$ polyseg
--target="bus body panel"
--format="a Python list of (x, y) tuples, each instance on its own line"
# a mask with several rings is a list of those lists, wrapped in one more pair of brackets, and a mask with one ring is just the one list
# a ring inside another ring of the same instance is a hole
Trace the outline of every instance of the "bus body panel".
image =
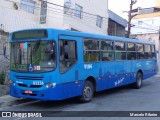
[[(13, 83), (10, 87), (10, 92), (11, 96), (17, 97), (37, 99), (44, 100), (60, 100), (68, 98), (82, 95), (84, 84), (88, 77), (93, 77), (96, 81), (96, 91), (100, 91), (121, 86), (133, 83), (136, 81), (136, 76), (138, 72), (142, 70), (143, 78), (146, 79), (156, 74), (157, 70), (157, 61), (149, 59), (141, 60), (120, 60), (108, 61), (88, 62), (84, 62), (84, 38), (93, 38), (98, 40), (102, 39), (104, 40), (117, 41), (130, 42), (131, 39), (117, 37), (100, 35), (92, 34), (77, 32), (73, 32), (62, 30), (51, 29), (47, 29), (48, 31), (48, 37), (40, 40), (54, 40), (56, 44), (56, 69), (52, 71), (48, 72), (40, 73), (23, 73), (10, 71), (10, 77)], [(59, 46), (60, 44), (60, 40), (64, 41), (67, 40), (75, 41), (76, 43), (77, 60), (75, 64), (69, 68), (66, 72), (62, 73), (60, 71), (60, 50)], [(132, 40), (133, 43), (143, 43), (145, 44), (150, 43), (145, 41), (141, 42), (136, 40)], [(31, 94), (25, 94), (26, 90), (34, 92)], [(47, 87), (48, 83), (52, 83), (53, 87)], [(20, 40), (15, 41), (11, 39), (10, 42), (20, 42)], [(32, 39), (32, 41), (36, 41), (38, 39)], [(12, 32), (10, 37), (12, 39)], [(29, 39), (25, 41), (30, 41)]]

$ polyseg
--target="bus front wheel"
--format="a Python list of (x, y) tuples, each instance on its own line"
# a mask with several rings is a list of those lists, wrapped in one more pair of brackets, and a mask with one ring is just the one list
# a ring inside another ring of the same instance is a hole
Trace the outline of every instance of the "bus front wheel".
[(134, 88), (139, 89), (141, 88), (142, 84), (143, 77), (142, 73), (138, 72), (136, 78), (136, 82), (132, 85), (134, 85)]
[(86, 81), (84, 85), (84, 88), (83, 89), (81, 99), (80, 97), (81, 102), (88, 102), (92, 100), (94, 92), (94, 90), (92, 82), (88, 81)]

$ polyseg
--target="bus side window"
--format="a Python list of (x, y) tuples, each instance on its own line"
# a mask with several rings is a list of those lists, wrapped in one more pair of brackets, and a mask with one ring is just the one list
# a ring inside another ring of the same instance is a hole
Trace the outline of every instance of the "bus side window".
[(145, 55), (146, 59), (151, 59), (152, 58), (151, 45), (145, 45)]
[(145, 59), (144, 50), (144, 45), (142, 44), (136, 44), (137, 57), (137, 59)]
[(152, 59), (156, 59), (156, 54), (155, 45), (151, 45), (152, 58)]
[(127, 46), (127, 60), (135, 60), (136, 58), (136, 53), (135, 44), (133, 43), (128, 43)]
[(126, 43), (122, 42), (115, 42), (116, 56), (116, 60), (126, 60)]
[(108, 41), (104, 40), (102, 41), (101, 42), (101, 53), (102, 61), (113, 61), (114, 59), (114, 42), (112, 41)]
[(91, 39), (85, 38), (84, 41), (84, 62), (96, 62), (100, 61), (100, 53), (99, 42), (100, 44), (99, 40), (95, 39)]
[(59, 44), (60, 56), (60, 73), (64, 73), (65, 72), (69, 69), (76, 63), (77, 59), (77, 54), (76, 45), (76, 41), (70, 40), (60, 40)]

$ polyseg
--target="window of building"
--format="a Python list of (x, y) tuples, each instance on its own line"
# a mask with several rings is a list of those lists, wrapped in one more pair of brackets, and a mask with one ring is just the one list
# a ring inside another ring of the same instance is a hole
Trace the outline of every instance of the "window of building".
[(138, 21), (138, 25), (142, 25), (143, 22), (142, 21)]
[(114, 42), (112, 41), (101, 41), (101, 53), (102, 61), (113, 61), (114, 59)]
[(34, 14), (35, 10), (35, 6), (36, 2), (32, 0), (21, 0), (20, 7), (20, 9), (26, 11), (26, 12)]
[(82, 18), (83, 8), (82, 6), (75, 4), (75, 9), (74, 16), (75, 16), (81, 19)]
[(46, 23), (47, 9), (47, 1), (41, 1), (41, 6), (40, 19), (40, 24), (45, 24)]
[(133, 43), (128, 43), (127, 46), (127, 60), (135, 60), (136, 58), (136, 53), (135, 44)]
[(103, 17), (102, 19), (102, 17), (97, 15), (96, 26), (100, 28), (102, 28)]
[(125, 43), (123, 42), (115, 42), (116, 54), (116, 60), (126, 60), (126, 54)]
[(144, 45), (142, 44), (136, 44), (137, 57), (137, 59), (144, 59), (145, 58), (144, 51)]
[(100, 54), (99, 41), (98, 40), (86, 39), (84, 41), (84, 61), (87, 62), (96, 62), (100, 61)]

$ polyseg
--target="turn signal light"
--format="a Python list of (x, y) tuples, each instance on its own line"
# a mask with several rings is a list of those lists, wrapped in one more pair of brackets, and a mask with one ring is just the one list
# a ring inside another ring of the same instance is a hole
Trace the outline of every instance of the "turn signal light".
[(14, 84), (13, 83), (11, 80), (7, 83), (10, 85)]
[(46, 84), (46, 88), (53, 87), (57, 86), (56, 85), (56, 83), (48, 83), (50, 84)]
[(48, 85), (51, 87), (53, 87), (53, 84), (51, 83)]

